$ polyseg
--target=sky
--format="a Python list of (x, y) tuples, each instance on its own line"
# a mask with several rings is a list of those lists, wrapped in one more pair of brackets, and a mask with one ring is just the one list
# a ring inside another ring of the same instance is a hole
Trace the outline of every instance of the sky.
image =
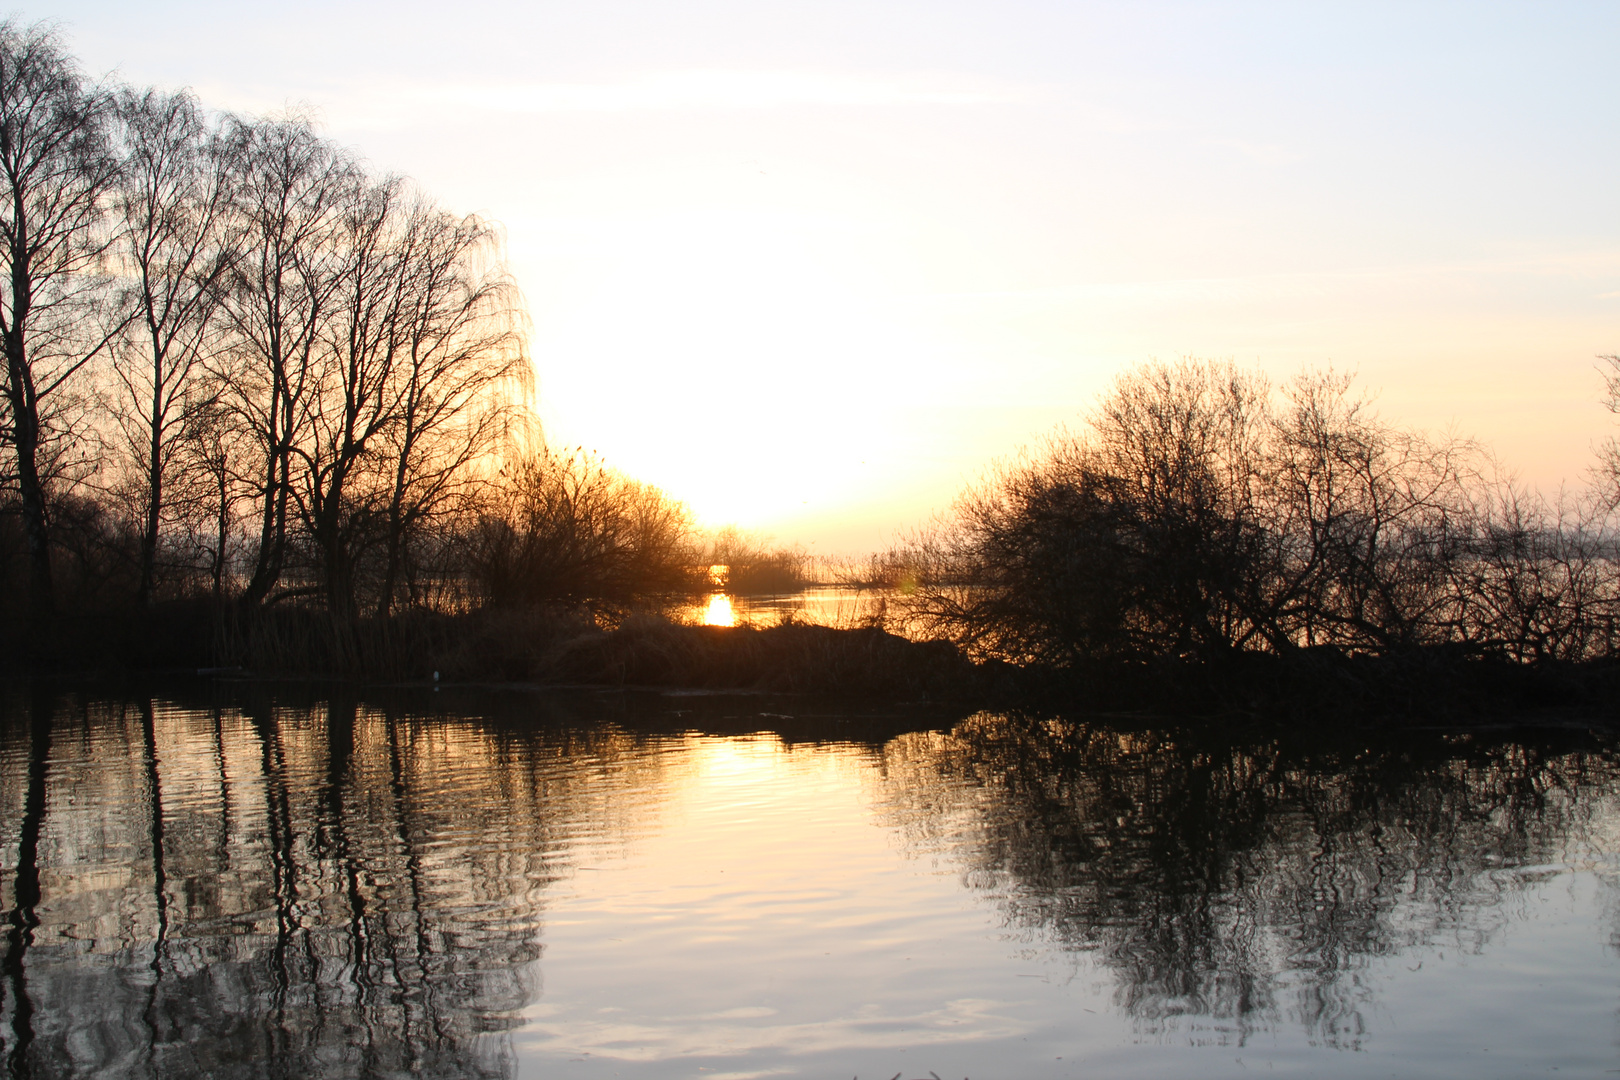
[(177, 1), (29, 0), (12, 17), (56, 20), (88, 74), (196, 92), (207, 106), (259, 114), (297, 107), (380, 170), (408, 174), (451, 209), (499, 221), (532, 314), (540, 416), (551, 444), (584, 447), (689, 504), (706, 525), (734, 524), (822, 554), (869, 551), (940, 511), (991, 462), (1080, 417), (1123, 369), (1149, 359), (1227, 358), (1283, 381), (1307, 366), (1354, 372), (1390, 422), (1480, 438), (1524, 481), (1548, 492), (1583, 483), (1595, 444), (1620, 427), (1603, 408), (1598, 356), (1620, 352), (1620, 3), (1190, 3), (987, 0), (661, 0), (211, 4)]

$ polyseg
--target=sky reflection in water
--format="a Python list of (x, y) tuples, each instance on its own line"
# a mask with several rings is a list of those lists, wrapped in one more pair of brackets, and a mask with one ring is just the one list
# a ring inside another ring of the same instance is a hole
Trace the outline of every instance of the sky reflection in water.
[(1613, 1065), (1620, 970), (1615, 953), (1620, 809), (1612, 744), (1580, 731), (1470, 739), (1415, 733), (1386, 748), (984, 714), (874, 718), (788, 699), (650, 695), (420, 696), (325, 702), (303, 690), (261, 687), (215, 689), (217, 700), (15, 693), (0, 737), (0, 884), (9, 913), (0, 1032), (9, 1067), (39, 1076), (371, 1076), (921, 1076), (1240, 1075), (1254, 1069), (1320, 1076), (1600, 1073)]

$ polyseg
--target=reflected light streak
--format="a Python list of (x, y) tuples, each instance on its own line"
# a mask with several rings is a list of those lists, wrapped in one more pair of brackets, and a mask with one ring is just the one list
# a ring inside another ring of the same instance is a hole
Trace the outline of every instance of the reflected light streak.
[(736, 617), (731, 596), (721, 593), (713, 596), (710, 601), (704, 619), (704, 625), (715, 626), (734, 627), (736, 623)]

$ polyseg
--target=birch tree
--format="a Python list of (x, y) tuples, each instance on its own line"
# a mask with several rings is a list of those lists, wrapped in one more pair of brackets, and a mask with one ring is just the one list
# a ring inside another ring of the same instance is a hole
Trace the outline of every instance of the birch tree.
[(115, 344), (112, 385), (117, 399), (112, 413), (136, 469), (140, 538), (139, 603), (147, 604), (152, 594), (160, 535), (169, 506), (171, 477), (182, 440), (195, 415), (212, 401), (204, 364), (218, 340), (216, 315), (220, 285), (234, 258), (226, 233), (231, 220), (227, 182), (229, 153), (190, 95), (149, 91), (120, 93), (118, 111), (125, 160), (124, 179), (114, 200), (122, 228), (118, 254), (128, 276), (126, 301), (135, 318)]
[(103, 261), (112, 239), (105, 207), (119, 177), (119, 163), (109, 139), (110, 99), (104, 91), (86, 84), (55, 32), (43, 26), (24, 27), (10, 20), (0, 24), (0, 281), (0, 339), (5, 355), (2, 431), (10, 450), (28, 560), (29, 601), (36, 618), (48, 618), (54, 608), (48, 484), (52, 465), (72, 437), (71, 410), (80, 375), (122, 327), (106, 322)]

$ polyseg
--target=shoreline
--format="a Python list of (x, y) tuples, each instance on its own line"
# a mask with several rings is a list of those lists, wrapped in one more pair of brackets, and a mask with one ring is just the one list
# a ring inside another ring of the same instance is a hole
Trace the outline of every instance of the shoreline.
[(484, 609), (455, 615), (417, 614), (337, 626), (321, 611), (294, 608), (247, 614), (191, 606), (183, 611), (126, 612), (73, 626), (3, 674), (69, 682), (132, 678), (257, 682), (327, 682), (412, 689), (658, 693), (691, 697), (753, 695), (850, 697), (873, 702), (1095, 716), (1147, 716), (1208, 722), (1249, 719), (1305, 726), (1480, 726), (1553, 723), (1620, 724), (1620, 662), (1523, 663), (1435, 648), (1379, 657), (1314, 650), (1287, 657), (1238, 652), (1218, 664), (1163, 658), (1097, 659), (1059, 669), (971, 658), (950, 642), (912, 640), (876, 627), (832, 627), (788, 621), (773, 626), (699, 627), (644, 613), (626, 615), (606, 629), (578, 610)]

